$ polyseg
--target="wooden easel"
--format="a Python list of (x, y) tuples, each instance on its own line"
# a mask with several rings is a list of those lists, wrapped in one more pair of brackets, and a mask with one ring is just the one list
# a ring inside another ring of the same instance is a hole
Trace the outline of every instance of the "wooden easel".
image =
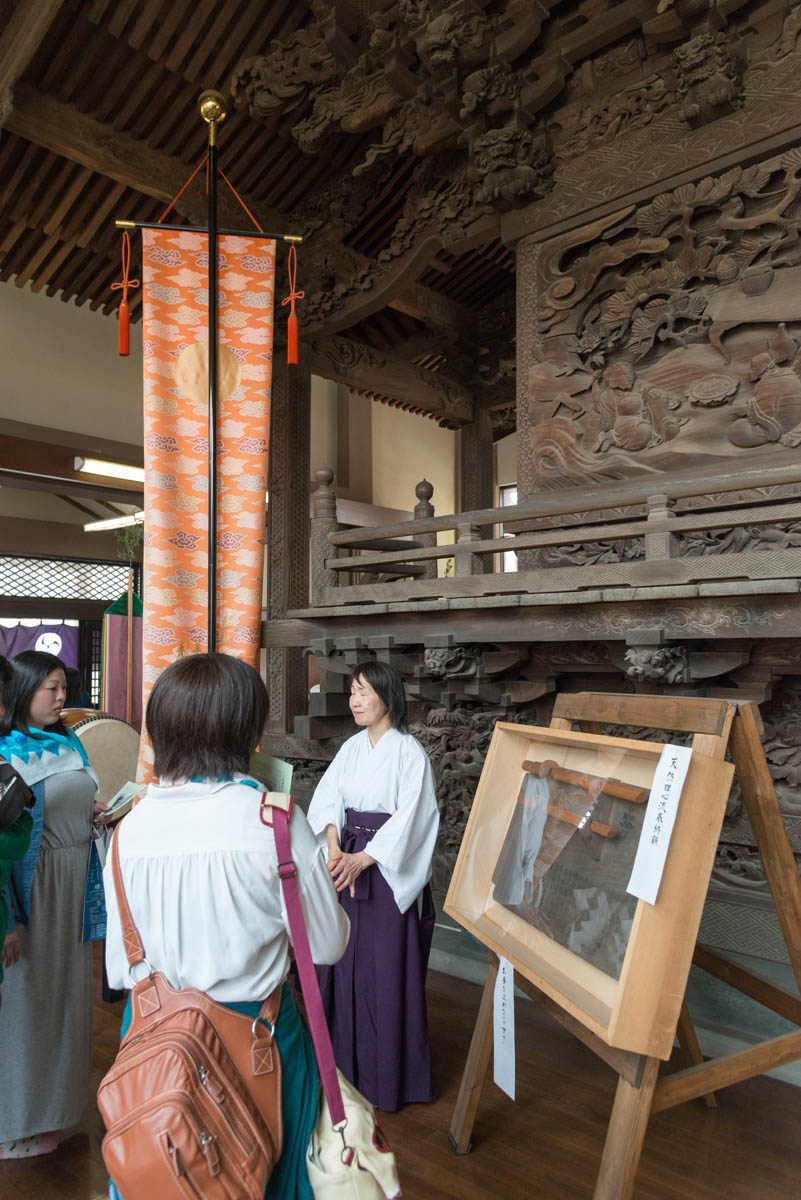
[[(570, 730), (576, 722), (582, 731), (601, 734), (601, 723), (691, 732), (693, 749), (721, 760), (729, 749), (798, 985), (801, 993), (801, 883), (760, 739), (761, 721), (756, 705), (725, 700), (656, 696), (582, 693), (558, 696), (550, 726), (555, 729)], [(702, 1096), (709, 1107), (716, 1106), (714, 1091), (801, 1058), (801, 1030), (776, 1037), (718, 1059), (704, 1061), (685, 1002), (677, 1026), (678, 1043), (689, 1066), (658, 1081), (660, 1059), (611, 1048), (516, 971), (515, 984), (615, 1070), (619, 1077), (593, 1200), (629, 1200), (633, 1196), (636, 1173), (650, 1114)], [(499, 959), (490, 951), (489, 969), (449, 1133), (450, 1144), (456, 1154), (470, 1153), (470, 1140), (493, 1043), (493, 994)], [(801, 1027), (801, 997), (773, 984), (699, 942), (692, 960), (701, 968)]]

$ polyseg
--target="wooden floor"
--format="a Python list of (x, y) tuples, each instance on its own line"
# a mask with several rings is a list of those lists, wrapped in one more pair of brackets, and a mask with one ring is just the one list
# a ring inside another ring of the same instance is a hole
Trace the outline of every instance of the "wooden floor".
[[(513, 1103), (487, 1081), (474, 1132), (472, 1155), (456, 1158), (449, 1149), (447, 1132), (479, 1000), (479, 987), (431, 972), (428, 989), (435, 1090), (435, 1102), (382, 1116), (382, 1123), (396, 1150), (405, 1200), (591, 1200), (615, 1085), (611, 1071), (528, 1001), (517, 1002), (517, 1103)], [(801, 1090), (764, 1076), (721, 1092), (718, 1111), (707, 1111), (698, 1101), (656, 1115), (650, 1123), (638, 1177), (637, 1200), (801, 1200)], [(100, 1155), (101, 1122), (92, 1102), (86, 1119), (54, 1155), (32, 1162), (0, 1163), (0, 1200), (92, 1200), (105, 1194), (106, 1175)], [(115, 1054), (122, 1005), (105, 1005), (96, 995), (93, 1090)]]

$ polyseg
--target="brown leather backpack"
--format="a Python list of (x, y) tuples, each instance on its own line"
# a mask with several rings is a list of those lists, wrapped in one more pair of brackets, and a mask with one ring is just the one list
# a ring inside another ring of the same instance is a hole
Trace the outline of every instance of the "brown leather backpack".
[(131, 996), (132, 1020), (114, 1063), (100, 1084), (97, 1103), (108, 1131), (101, 1146), (105, 1165), (125, 1200), (166, 1200), (191, 1196), (211, 1200), (260, 1200), (282, 1147), (281, 1096), (281, 1064), (272, 1033), (280, 1001), (280, 987), (266, 1000), (256, 1021), (232, 1011), (196, 989), (174, 990), (161, 973), (151, 971), (126, 899), (119, 863), (118, 836), (115, 832), (111, 848), (113, 876), (129, 966), (143, 964), (150, 972), (134, 986)]

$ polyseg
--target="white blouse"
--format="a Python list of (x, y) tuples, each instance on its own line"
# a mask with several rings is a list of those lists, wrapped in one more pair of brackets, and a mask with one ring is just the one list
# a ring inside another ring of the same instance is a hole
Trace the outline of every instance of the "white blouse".
[[(176, 988), (197, 987), (222, 1003), (262, 1000), (286, 977), (289, 961), (289, 928), (277, 867), (277, 855), (272, 829), (260, 823), (261, 791), (240, 782), (195, 782), (174, 786), (151, 785), (140, 802), (124, 820), (118, 833), (121, 868), (126, 894), (150, 964)], [(295, 805), (290, 820), (290, 839), (313, 961), (331, 965), (343, 955), (349, 937), (349, 922), (338, 901), (324, 858), (302, 811)], [(106, 961), (109, 983), (114, 989), (133, 986), (124, 949), (109, 855), (103, 875), (108, 915)]]
[(417, 898), (431, 876), (431, 866), (439, 824), (439, 817), (432, 769), (426, 752), (414, 737), (392, 728), (385, 733), (373, 748), (366, 728), (349, 739), (341, 748), (317, 786), (308, 811), (310, 827), (322, 840), (329, 823), (341, 831), (345, 821), (345, 809), (390, 813), (390, 818), (374, 835), (366, 848), (392, 891), (399, 910), (404, 913)]

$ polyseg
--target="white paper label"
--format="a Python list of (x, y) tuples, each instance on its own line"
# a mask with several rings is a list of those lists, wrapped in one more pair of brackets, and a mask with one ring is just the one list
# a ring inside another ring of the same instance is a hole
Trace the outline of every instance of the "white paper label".
[(514, 1013), (514, 968), (504, 957), (499, 958), (499, 968), (494, 987), (494, 1081), (513, 1101), (515, 1098), (515, 1036)]
[(642, 828), (637, 852), (627, 890), (631, 894), (651, 904), (655, 904), (661, 881), (681, 794), (691, 758), (691, 747), (665, 745), (656, 769)]

